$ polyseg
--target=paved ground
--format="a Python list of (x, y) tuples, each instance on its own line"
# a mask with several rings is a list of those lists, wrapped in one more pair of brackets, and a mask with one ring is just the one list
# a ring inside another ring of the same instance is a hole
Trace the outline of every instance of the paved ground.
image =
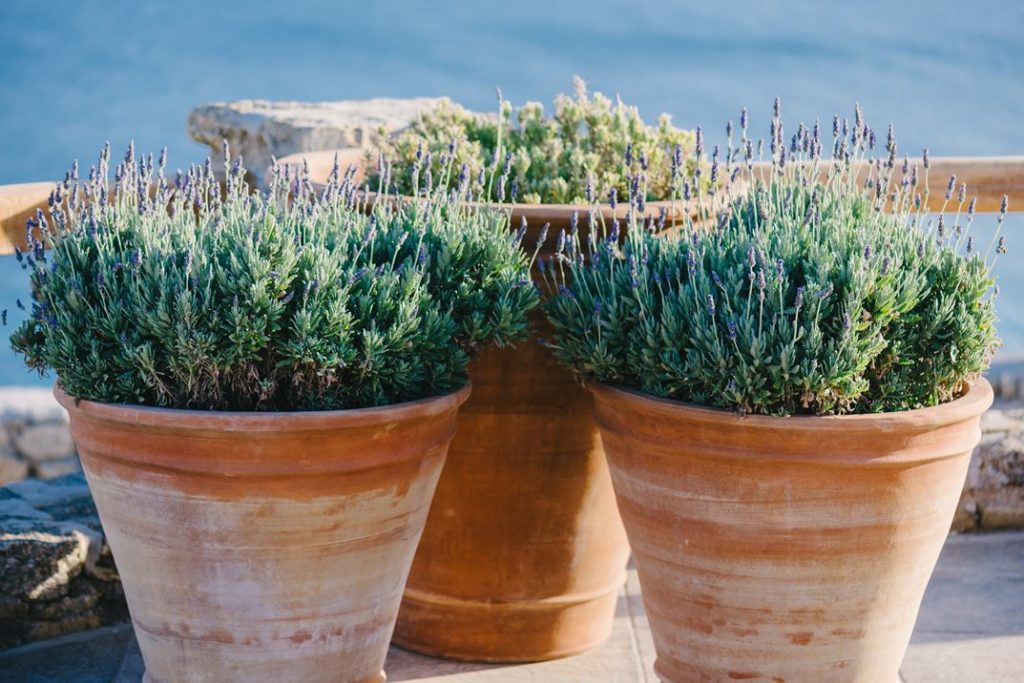
[[(901, 671), (904, 683), (1018, 683), (1024, 680), (1024, 532), (951, 536), (945, 547), (925, 598), (915, 633)], [(634, 572), (619, 602), (614, 634), (605, 645), (589, 653), (559, 661), (517, 666), (488, 666), (461, 664), (426, 658), (393, 648), (387, 661), (388, 682), (415, 681), (422, 683), (555, 683), (656, 683), (651, 667), (654, 654)], [(143, 666), (129, 626), (116, 626), (36, 644), (0, 653), (0, 680), (13, 683), (139, 683)]]

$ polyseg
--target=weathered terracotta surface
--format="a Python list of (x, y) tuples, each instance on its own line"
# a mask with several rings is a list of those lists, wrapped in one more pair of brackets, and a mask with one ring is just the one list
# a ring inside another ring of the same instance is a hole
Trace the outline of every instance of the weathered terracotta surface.
[[(458, 427), (408, 582), (394, 638), (403, 647), (431, 655), (473, 661), (537, 661), (575, 654), (604, 641), (611, 632), (617, 594), (624, 581), (629, 551), (593, 417), (592, 398), (537, 340), (552, 333), (540, 312), (531, 317), (532, 337), (515, 348), (487, 350), (469, 369), (475, 391), (458, 415)], [(550, 236), (541, 254), (553, 252), (556, 232), (568, 228), (574, 207), (531, 207), (524, 246), (532, 251), (544, 223), (550, 223)], [(512, 208), (512, 225), (519, 225), (519, 206)]]
[(607, 468), (593, 420), (591, 398), (534, 338), (517, 348), (486, 351), (470, 369), (475, 391), (458, 415), (458, 427), (411, 573), (395, 633), (396, 644), (427, 654), (459, 659), (487, 661), (535, 661), (573, 654), (597, 644), (610, 635), (617, 594), (624, 581), (629, 549), (619, 518)]
[(749, 417), (676, 403), (606, 386), (593, 386), (596, 414), (625, 526), (629, 535), (657, 653), (656, 671), (665, 682), (724, 681), (895, 683), (927, 583), (950, 526), (972, 451), (980, 436), (979, 418), (992, 401), (991, 386), (982, 379), (961, 399), (938, 407), (901, 413), (836, 417)]
[(256, 681), (351, 682), (383, 681), (382, 668), (405, 580), (455, 425), (456, 410), (469, 394), (469, 387), (447, 396), (376, 409), (298, 413), (241, 413), (171, 410), (78, 402), (56, 389), (57, 397), (70, 413), (72, 432), (125, 588), (134, 626), (151, 683)]

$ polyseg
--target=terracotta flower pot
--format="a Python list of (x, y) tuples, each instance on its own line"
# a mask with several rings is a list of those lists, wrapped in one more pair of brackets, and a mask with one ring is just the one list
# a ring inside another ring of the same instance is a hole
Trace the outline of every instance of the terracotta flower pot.
[(556, 362), (549, 351), (532, 340), (517, 348), (486, 351), (470, 369), (475, 393), (459, 413), (458, 427), (407, 585), (394, 639), (403, 647), (436, 656), (479, 661), (536, 661), (574, 654), (602, 642), (610, 634), (618, 592), (623, 584), (629, 549), (617, 510), (606, 463), (592, 417), (592, 400)]
[(992, 402), (992, 389), (981, 379), (961, 399), (936, 407), (899, 413), (834, 417), (749, 417), (657, 399), (636, 392), (604, 386), (593, 386), (596, 412), (618, 500), (633, 552), (657, 653), (656, 671), (664, 681), (754, 681), (895, 683), (927, 583), (948, 532), (973, 449), (980, 437), (979, 418)]
[(291, 413), (244, 413), (173, 410), (77, 401), (56, 388), (57, 398), (67, 409), (86, 475), (122, 579), (150, 683), (256, 681), (384, 681), (382, 670), (404, 583), (455, 425), (456, 410), (470, 393), (467, 387), (451, 395), (374, 409)]
[[(535, 338), (550, 334), (547, 321), (538, 313), (532, 317), (532, 338), (514, 348), (487, 350), (469, 369), (475, 392), (459, 413), (457, 429), (410, 575), (394, 636), (397, 645), (429, 655), (472, 661), (536, 661), (571, 655), (597, 645), (610, 635), (619, 590), (624, 582), (629, 551), (593, 417), (592, 398)], [(542, 207), (530, 207), (529, 232), (524, 242), (531, 250), (544, 223), (551, 222), (552, 236), (569, 223), (574, 207), (555, 207), (545, 214)]]

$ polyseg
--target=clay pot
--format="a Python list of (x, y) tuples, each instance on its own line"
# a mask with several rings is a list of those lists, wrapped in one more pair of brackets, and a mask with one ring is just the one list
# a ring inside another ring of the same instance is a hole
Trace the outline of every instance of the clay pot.
[(350, 682), (384, 681), (383, 666), (404, 583), (455, 425), (456, 410), (469, 394), (468, 387), (450, 395), (386, 407), (358, 410), (290, 413), (251, 413), (174, 410), (78, 401), (56, 388), (57, 398), (70, 414), (71, 428), (124, 588), (150, 683), (255, 681)]
[(459, 413), (458, 426), (405, 591), (394, 640), (402, 647), (435, 656), (476, 661), (536, 661), (579, 653), (605, 640), (610, 635), (618, 593), (624, 581), (629, 549), (617, 510), (606, 463), (593, 419), (591, 398), (555, 360), (549, 351), (532, 339), (514, 349), (488, 349), (469, 370), (475, 392)]
[(973, 449), (980, 437), (979, 417), (992, 402), (992, 389), (980, 379), (961, 399), (936, 407), (899, 413), (834, 417), (741, 417), (733, 413), (660, 400), (629, 390), (594, 385), (595, 407), (621, 513), (630, 539), (657, 654), (655, 669), (663, 681), (751, 681), (895, 683), (930, 574), (947, 535)]
[[(469, 661), (515, 662), (547, 660), (579, 653), (604, 641), (611, 633), (618, 593), (623, 585), (629, 552), (593, 415), (592, 398), (536, 339), (551, 334), (550, 326), (539, 312), (531, 317), (531, 338), (514, 348), (486, 350), (469, 369), (475, 392), (459, 413), (458, 426), (409, 578), (394, 636), (397, 645), (425, 654)], [(511, 223), (518, 226), (520, 211), (528, 210), (528, 233), (523, 246), (532, 250), (544, 223), (551, 223), (551, 235), (568, 226), (575, 207), (513, 206)], [(554, 250), (553, 237), (541, 252)]]

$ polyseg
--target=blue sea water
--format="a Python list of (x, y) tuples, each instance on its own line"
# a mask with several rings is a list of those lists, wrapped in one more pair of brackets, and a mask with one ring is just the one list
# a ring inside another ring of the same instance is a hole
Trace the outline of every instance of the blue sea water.
[[(666, 110), (680, 126), (703, 126), (711, 138), (746, 105), (755, 124), (766, 128), (773, 96), (781, 96), (787, 122), (829, 120), (834, 112), (849, 112), (858, 100), (877, 129), (893, 121), (903, 150), (914, 154), (927, 145), (935, 155), (1024, 155), (1024, 69), (1024, 4), (1010, 0), (979, 3), (865, 1), (852, 4), (811, 0), (725, 3), (700, 0), (625, 3), (602, 0), (487, 2), (476, 0), (345, 2), (322, 0), (177, 1), (164, 2), (0, 0), (0, 184), (58, 178), (73, 158), (91, 160), (106, 139), (122, 149), (132, 138), (143, 151), (169, 147), (172, 168), (204, 158), (206, 149), (186, 138), (185, 123), (190, 108), (203, 102), (249, 98), (310, 100), (447, 95), (474, 109), (492, 108), (497, 85), (509, 100), (550, 102), (556, 93), (570, 90), (574, 73), (587, 78), (592, 89), (619, 95), (651, 119)], [(1023, 213), (1006, 222), (1011, 252), (997, 268), (1004, 291), (1024, 291), (1024, 239), (1018, 257), (1012, 249), (1024, 226)], [(1006, 349), (1024, 352), (1024, 306), (1011, 293), (1000, 306)], [(0, 258), (0, 306), (17, 313), (12, 301), (28, 296), (22, 272), (7, 258)], [(0, 350), (0, 384), (35, 382), (6, 349)], [(982, 220), (978, 231), (992, 230), (992, 220)]]

